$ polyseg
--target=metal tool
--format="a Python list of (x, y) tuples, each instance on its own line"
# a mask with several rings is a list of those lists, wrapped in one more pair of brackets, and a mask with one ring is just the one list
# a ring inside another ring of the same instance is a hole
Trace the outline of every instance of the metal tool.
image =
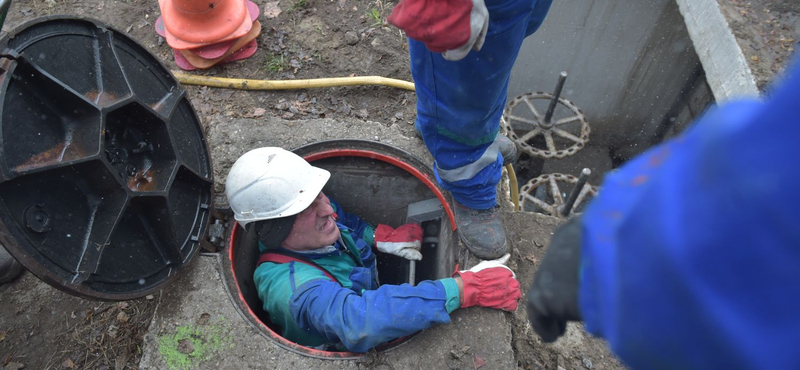
[(588, 179), (591, 174), (591, 170), (587, 168), (584, 168), (581, 173), (575, 186), (570, 193), (564, 205), (560, 207), (560, 212), (561, 216), (565, 218), (569, 216), (577, 199)]
[[(424, 222), (442, 218), (443, 209), (440, 201), (436, 198), (426, 200), (417, 202), (410, 204), (407, 208), (407, 212), (406, 223), (417, 223), (421, 224)], [(416, 261), (413, 260), (409, 260), (409, 266), (408, 283), (413, 286), (416, 280)]]
[(567, 77), (567, 71), (562, 71), (559, 76), (558, 82), (545, 115), (544, 120), (542, 123), (542, 127), (552, 127), (551, 120), (559, 99), (564, 85)]

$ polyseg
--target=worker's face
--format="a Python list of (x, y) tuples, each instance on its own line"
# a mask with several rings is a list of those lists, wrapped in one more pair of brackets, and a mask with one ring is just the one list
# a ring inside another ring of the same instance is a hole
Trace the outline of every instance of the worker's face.
[(339, 237), (339, 230), (335, 223), (333, 218), (334, 212), (329, 200), (321, 191), (317, 197), (308, 208), (298, 214), (289, 235), (283, 243), (283, 247), (288, 249), (297, 251), (317, 249), (326, 246), (331, 245), (337, 241)]

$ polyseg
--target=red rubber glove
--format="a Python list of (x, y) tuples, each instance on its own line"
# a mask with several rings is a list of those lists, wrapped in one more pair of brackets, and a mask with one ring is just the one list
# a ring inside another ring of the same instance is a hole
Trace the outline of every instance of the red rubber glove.
[(511, 255), (507, 254), (499, 259), (481, 262), (470, 270), (458, 272), (463, 282), (464, 299), (461, 308), (476, 306), (500, 309), (507, 311), (515, 311), (521, 298), (520, 286), (512, 270), (503, 265)]
[(420, 251), (423, 235), (423, 231), (420, 225), (416, 224), (407, 224), (400, 226), (396, 229), (384, 224), (379, 224), (375, 231), (374, 237), (377, 249), (382, 252), (391, 254), (411, 260), (422, 260), (422, 255)]
[(407, 33), (409, 37), (424, 43), (429, 50), (436, 53), (443, 53), (443, 57), (448, 60), (459, 60), (463, 58), (473, 49), (477, 51), (482, 48), (488, 28), (489, 14), (483, 0), (403, 0), (394, 8), (392, 14), (386, 19), (392, 24)]

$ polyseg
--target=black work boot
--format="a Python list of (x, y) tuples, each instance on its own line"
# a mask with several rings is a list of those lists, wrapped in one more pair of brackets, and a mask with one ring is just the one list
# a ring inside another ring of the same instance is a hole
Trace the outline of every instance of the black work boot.
[[(503, 165), (512, 164), (516, 162), (519, 157), (519, 152), (514, 142), (506, 136), (500, 133), (499, 132), (497, 137), (499, 141), (499, 150), (503, 158)], [(415, 128), (414, 133), (418, 138), (422, 139), (421, 132)]]
[(12, 281), (14, 279), (23, 271), (23, 267), (4, 248), (0, 245), (0, 284)]
[(486, 210), (474, 210), (462, 205), (456, 201), (454, 209), (455, 219), (459, 235), (466, 246), (473, 254), (482, 259), (488, 260), (498, 258), (506, 254), (508, 249), (499, 206), (496, 206)]
[(498, 134), (499, 150), (503, 158), (503, 165), (513, 164), (518, 160), (519, 156), (519, 152), (514, 142), (506, 136), (502, 134)]

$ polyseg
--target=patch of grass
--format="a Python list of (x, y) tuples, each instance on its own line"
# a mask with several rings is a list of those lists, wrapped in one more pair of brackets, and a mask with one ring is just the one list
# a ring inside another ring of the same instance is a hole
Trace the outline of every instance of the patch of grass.
[(323, 63), (327, 61), (328, 61), (328, 57), (321, 53), (322, 52), (318, 52), (314, 54), (313, 59), (315, 61), (318, 63)]
[(296, 0), (292, 5), (287, 11), (287, 13), (288, 13), (305, 8), (306, 5), (308, 0)]
[[(181, 370), (193, 368), (201, 362), (208, 360), (228, 342), (228, 338), (223, 333), (223, 327), (220, 325), (210, 325), (198, 326), (190, 324), (177, 327), (175, 333), (162, 335), (158, 339), (158, 351), (171, 370)], [(186, 347), (191, 348), (191, 352), (187, 353)], [(187, 346), (186, 342), (192, 344)]]
[(288, 64), (283, 55), (273, 55), (268, 57), (267, 58), (266, 67), (268, 71), (275, 73), (282, 71), (288, 68)]
[(382, 13), (376, 9), (372, 7), (371, 11), (367, 12), (367, 17), (372, 20), (372, 24), (371, 27), (375, 27), (384, 25), (383, 24)]

